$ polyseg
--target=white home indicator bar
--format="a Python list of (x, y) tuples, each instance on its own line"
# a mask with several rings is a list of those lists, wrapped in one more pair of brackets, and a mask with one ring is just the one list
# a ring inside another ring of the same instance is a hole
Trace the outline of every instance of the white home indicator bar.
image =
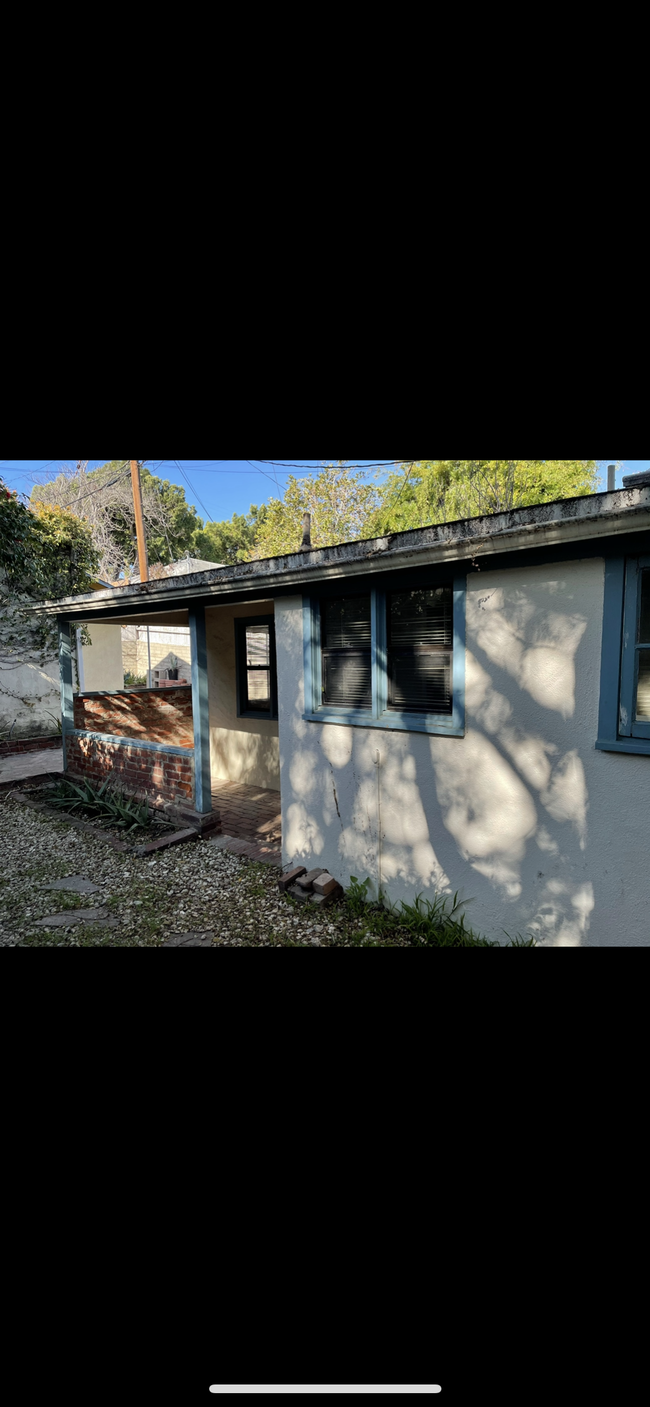
[(329, 1394), (352, 1393), (415, 1393), (424, 1394), (441, 1392), (441, 1385), (389, 1385), (385, 1386), (377, 1385), (362, 1386), (358, 1385), (307, 1385), (303, 1386), (289, 1385), (282, 1386), (278, 1385), (263, 1386), (259, 1385), (246, 1386), (240, 1385), (211, 1385), (210, 1392), (215, 1394), (224, 1393), (256, 1394), (263, 1393), (279, 1394), (288, 1393), (314, 1393)]

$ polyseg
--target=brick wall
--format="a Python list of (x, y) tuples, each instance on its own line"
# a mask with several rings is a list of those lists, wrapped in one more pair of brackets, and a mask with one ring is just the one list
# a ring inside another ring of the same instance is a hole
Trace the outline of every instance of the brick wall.
[(67, 735), (66, 744), (68, 772), (98, 783), (109, 775), (127, 792), (145, 792), (152, 802), (181, 800), (192, 803), (194, 794), (194, 762), (193, 753), (181, 756), (138, 747), (136, 743), (121, 745), (87, 737)]
[(85, 694), (76, 695), (74, 699), (74, 728), (190, 748), (194, 745), (191, 685), (162, 690), (152, 689), (113, 693)]
[(48, 749), (62, 748), (62, 739), (60, 734), (58, 735), (19, 739), (0, 742), (0, 757)]

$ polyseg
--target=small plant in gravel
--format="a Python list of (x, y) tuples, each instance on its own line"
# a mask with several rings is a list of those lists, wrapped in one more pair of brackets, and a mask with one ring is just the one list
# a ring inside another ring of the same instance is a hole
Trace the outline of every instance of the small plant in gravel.
[(109, 786), (109, 779), (96, 789), (89, 780), (79, 783), (64, 779), (56, 784), (47, 797), (48, 805), (70, 814), (74, 812), (88, 816), (127, 832), (151, 826), (151, 817), (147, 803), (138, 801)]
[(468, 901), (459, 901), (457, 892), (453, 897), (437, 894), (429, 901), (419, 894), (411, 904), (401, 901), (399, 908), (387, 905), (380, 891), (378, 903), (369, 903), (367, 896), (371, 883), (369, 877), (362, 882), (352, 875), (350, 886), (346, 893), (345, 900), (348, 911), (356, 918), (365, 917), (376, 936), (389, 936), (390, 930), (399, 929), (415, 944), (433, 947), (536, 947), (535, 937), (525, 938), (518, 934), (512, 940), (506, 932), (509, 941), (504, 945), (477, 934), (465, 924), (465, 916), (461, 911)]

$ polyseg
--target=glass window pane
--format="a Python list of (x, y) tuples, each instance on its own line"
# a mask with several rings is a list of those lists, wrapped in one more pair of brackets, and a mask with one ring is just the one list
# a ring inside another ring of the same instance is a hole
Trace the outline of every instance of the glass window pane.
[(639, 629), (639, 643), (650, 643), (650, 571), (646, 570), (641, 573), (641, 595)]
[(391, 593), (389, 598), (388, 621), (388, 707), (395, 710), (437, 714), (452, 712), (452, 662), (453, 602), (451, 586)]
[(249, 704), (256, 708), (265, 709), (270, 708), (270, 671), (262, 669), (248, 669), (247, 674), (247, 689)]
[(639, 651), (639, 666), (637, 690), (636, 717), (637, 721), (644, 722), (650, 721), (650, 649)]
[(405, 651), (391, 652), (388, 706), (392, 709), (438, 714), (452, 711), (451, 653), (439, 651)]
[(341, 650), (329, 652), (323, 655), (323, 703), (344, 707), (371, 707), (372, 700), (370, 651)]
[(371, 626), (370, 595), (365, 596), (340, 598), (323, 603), (322, 616), (322, 648), (338, 648), (371, 646)]
[(395, 646), (426, 645), (442, 648), (450, 648), (452, 644), (452, 587), (443, 587), (394, 594), (390, 595), (389, 627), (390, 643)]
[(268, 626), (256, 626), (246, 628), (246, 662), (248, 666), (270, 666), (270, 635)]

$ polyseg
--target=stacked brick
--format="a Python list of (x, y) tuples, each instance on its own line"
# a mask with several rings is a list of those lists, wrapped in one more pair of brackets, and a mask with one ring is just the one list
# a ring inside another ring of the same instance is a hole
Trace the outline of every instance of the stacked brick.
[(59, 735), (10, 740), (0, 741), (0, 757), (11, 756), (31, 752), (38, 752), (62, 747), (62, 741), (60, 733)]
[(290, 895), (299, 902), (304, 903), (310, 902), (318, 908), (331, 904), (343, 896), (343, 888), (328, 871), (318, 867), (307, 872), (304, 866), (299, 866), (288, 872), (279, 882), (279, 890)]
[(180, 686), (162, 691), (158, 689), (77, 695), (74, 699), (74, 726), (79, 729), (191, 748), (194, 742), (191, 686)]
[(67, 735), (66, 748), (68, 772), (98, 783), (110, 776), (128, 792), (145, 794), (153, 805), (166, 801), (182, 800), (192, 802), (194, 794), (194, 763), (193, 752), (185, 756), (165, 753), (133, 745), (119, 745), (93, 738)]

